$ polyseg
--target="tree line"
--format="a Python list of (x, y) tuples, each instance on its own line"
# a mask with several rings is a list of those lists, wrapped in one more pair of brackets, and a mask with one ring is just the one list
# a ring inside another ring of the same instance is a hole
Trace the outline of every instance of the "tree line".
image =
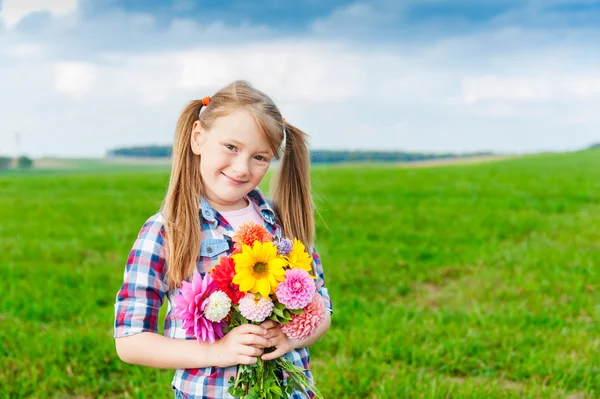
[(33, 167), (33, 160), (26, 156), (21, 156), (15, 159), (11, 157), (4, 156), (0, 156), (0, 170), (5, 169), (10, 169), (14, 167), (20, 169), (29, 169)]
[[(427, 153), (392, 151), (347, 151), (325, 150), (310, 150), (311, 163), (332, 163), (355, 162), (408, 162), (437, 159), (445, 159), (459, 157), (492, 155), (492, 152), (478, 152), (457, 154), (455, 153)], [(108, 157), (125, 157), (148, 158), (167, 158), (171, 156), (171, 146), (145, 146), (121, 148), (112, 149), (106, 152)]]

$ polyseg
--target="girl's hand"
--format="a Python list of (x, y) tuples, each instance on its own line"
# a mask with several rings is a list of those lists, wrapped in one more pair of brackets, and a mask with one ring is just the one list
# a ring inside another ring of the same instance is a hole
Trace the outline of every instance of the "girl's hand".
[(265, 337), (271, 342), (271, 346), (277, 348), (272, 352), (266, 353), (261, 356), (262, 360), (270, 360), (278, 358), (291, 351), (294, 349), (294, 341), (285, 335), (281, 330), (279, 324), (271, 320), (268, 320), (259, 325), (261, 327), (266, 328), (268, 331)]
[(214, 355), (216, 367), (227, 367), (242, 364), (255, 364), (260, 356), (263, 354), (263, 349), (273, 346), (270, 340), (266, 338), (267, 329), (253, 324), (245, 324), (234, 328), (222, 338), (213, 344), (215, 350)]

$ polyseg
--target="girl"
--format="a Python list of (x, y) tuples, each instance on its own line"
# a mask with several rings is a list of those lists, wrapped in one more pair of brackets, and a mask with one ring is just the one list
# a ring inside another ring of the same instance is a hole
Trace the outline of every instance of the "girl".
[[(244, 221), (255, 221), (262, 224), (275, 236), (297, 237), (309, 248), (314, 248), (314, 219), (309, 176), (309, 158), (305, 133), (285, 122), (271, 98), (243, 81), (235, 81), (217, 92), (214, 96), (191, 102), (183, 111), (177, 124), (172, 156), (173, 161), (169, 187), (160, 212), (149, 218), (143, 226), (131, 251), (125, 269), (123, 285), (116, 297), (115, 314), (115, 335), (118, 357), (128, 363), (160, 368), (177, 368), (172, 384), (176, 398), (234, 398), (228, 393), (229, 379), (236, 376), (237, 364), (255, 364), (260, 356), (267, 361), (281, 356), (305, 369), (310, 379), (308, 346), (314, 343), (328, 330), (331, 319), (331, 302), (324, 284), (323, 270), (317, 253), (312, 249), (313, 265), (318, 291), (323, 297), (328, 311), (325, 320), (314, 335), (305, 340), (295, 341), (288, 338), (272, 320), (258, 325), (248, 324), (235, 328), (214, 344), (200, 343), (185, 334), (180, 321), (172, 316), (173, 300), (183, 279), (190, 279), (194, 271), (205, 273), (218, 263), (219, 258), (233, 252), (232, 237), (235, 229)], [(278, 158), (283, 154), (275, 184), (273, 202), (266, 199), (257, 187), (266, 173), (273, 158)], [(166, 298), (168, 305), (163, 337), (157, 333), (159, 309)], [(263, 355), (263, 349), (275, 346), (275, 351)], [(292, 398), (301, 398), (302, 394), (295, 392)]]

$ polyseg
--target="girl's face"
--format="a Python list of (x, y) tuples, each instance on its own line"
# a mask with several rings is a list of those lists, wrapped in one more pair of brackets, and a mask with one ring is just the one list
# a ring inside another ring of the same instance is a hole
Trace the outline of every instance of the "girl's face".
[(215, 209), (223, 211), (241, 209), (247, 205), (243, 198), (258, 185), (269, 168), (270, 162), (274, 156), (267, 141), (249, 111), (239, 108), (227, 115), (216, 119), (210, 131), (203, 129), (198, 121), (194, 125), (191, 138), (191, 147), (193, 152), (200, 156), (200, 169), (207, 202)]

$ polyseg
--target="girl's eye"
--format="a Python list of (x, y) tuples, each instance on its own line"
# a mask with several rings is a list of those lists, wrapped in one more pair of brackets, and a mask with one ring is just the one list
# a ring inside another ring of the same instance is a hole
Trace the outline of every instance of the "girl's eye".
[(237, 148), (233, 145), (229, 144), (225, 144), (225, 146), (228, 150), (233, 151), (237, 150), (235, 149)]
[(268, 162), (268, 159), (265, 157), (260, 155), (256, 155), (258, 156), (255, 156), (255, 160), (256, 159), (262, 162)]

